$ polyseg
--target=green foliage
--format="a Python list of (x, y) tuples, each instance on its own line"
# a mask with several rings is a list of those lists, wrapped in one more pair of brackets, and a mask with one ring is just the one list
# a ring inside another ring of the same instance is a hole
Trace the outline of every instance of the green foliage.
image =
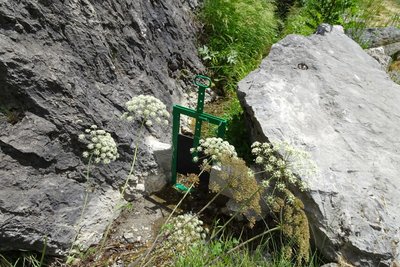
[(210, 69), (215, 85), (220, 92), (224, 92), (227, 90), (234, 90), (237, 82), (257, 66), (262, 58), (267, 52), (269, 48), (276, 39), (277, 20), (274, 15), (274, 6), (271, 1), (259, 0), (206, 0), (200, 16), (201, 19), (204, 24), (204, 32), (202, 37), (206, 45), (202, 46), (199, 50), (200, 55)]
[(228, 237), (224, 238), (218, 239), (208, 243), (204, 243), (190, 249), (186, 255), (176, 255), (175, 264), (172, 266), (179, 267), (199, 267), (208, 266), (214, 259), (219, 258), (211, 266), (215, 267), (234, 266), (266, 266), (265, 258), (261, 249), (257, 249), (256, 251), (252, 252), (247, 248), (242, 249), (230, 254), (226, 253), (231, 249), (238, 245), (239, 241), (232, 237)]
[[(191, 248), (185, 255), (175, 255), (175, 261), (173, 266), (178, 267), (197, 267), (210, 266), (215, 267), (236, 266), (251, 267), (255, 266), (264, 267), (292, 267), (296, 265), (293, 262), (287, 258), (284, 251), (278, 251), (275, 253), (268, 253), (268, 251), (272, 251), (271, 248), (277, 248), (278, 246), (275, 240), (270, 236), (261, 240), (255, 249), (251, 249), (250, 246), (244, 246), (239, 249), (235, 249), (241, 244), (241, 241), (231, 236), (225, 237), (224, 236), (220, 238), (207, 243), (203, 243)], [(301, 266), (310, 266), (308, 267), (318, 266), (318, 259), (315, 257), (311, 257), (308, 261), (303, 263)]]
[[(352, 39), (354, 39), (359, 45), (365, 49), (369, 47), (369, 43), (361, 38), (362, 32), (368, 27), (374, 27), (380, 24), (379, 19), (376, 17), (381, 13), (383, 6), (383, 0), (359, 0), (356, 10), (343, 24), (344, 28), (346, 29), (348, 33), (351, 33)], [(389, 26), (387, 25), (381, 25), (384, 26)]]
[[(228, 142), (234, 146), (239, 157), (243, 158), (246, 162), (250, 163), (252, 159), (249, 136), (250, 136), (246, 123), (245, 115), (238, 99), (235, 92), (229, 91), (225, 98), (208, 105), (205, 108), (205, 112), (222, 117), (222, 118), (227, 120), (227, 130), (225, 134), (225, 137)], [(205, 124), (203, 128), (202, 137), (208, 137), (215, 136), (218, 130), (217, 126), (209, 125)]]
[(346, 29), (354, 29), (355, 33), (359, 32), (370, 24), (374, 17), (380, 9), (382, 1), (366, 0), (298, 0), (294, 6), (291, 9), (285, 23), (285, 28), (282, 34), (285, 35), (293, 33), (298, 34), (308, 35), (314, 32), (321, 23), (328, 23), (332, 25), (342, 25)]
[(209, 112), (228, 120), (227, 140), (236, 147), (239, 155), (247, 161), (251, 159), (247, 132), (244, 121), (243, 111), (235, 93), (237, 82), (244, 78), (247, 74), (258, 66), (261, 60), (268, 52), (271, 45), (275, 42), (277, 37), (278, 21), (275, 16), (275, 6), (273, 1), (265, 0), (205, 0), (203, 8), (199, 16), (204, 26), (204, 31), (201, 38), (203, 44), (199, 49), (199, 54), (208, 68), (209, 74), (214, 82), (214, 88), (218, 93), (226, 96), (222, 104), (218, 103), (223, 109), (217, 107)]
[(308, 17), (305, 10), (297, 3), (296, 5), (292, 6), (286, 19), (285, 26), (282, 32), (282, 36), (285, 36), (289, 34), (294, 34), (309, 35), (315, 32), (316, 27), (310, 28), (308, 25), (309, 18)]
[(238, 154), (243, 159), (247, 162), (251, 162), (253, 158), (251, 154), (251, 146), (249, 138), (250, 134), (246, 124), (245, 116), (243, 112), (238, 112), (235, 114), (234, 112), (232, 118), (228, 121), (228, 125), (226, 135), (227, 140), (235, 147)]
[(280, 227), (282, 238), (282, 252), (288, 260), (295, 259), (297, 266), (302, 266), (303, 263), (309, 261), (310, 239), (309, 226), (307, 218), (304, 211), (304, 206), (302, 202), (293, 195), (289, 188), (295, 187), (302, 191), (308, 190), (305, 182), (299, 179), (298, 176), (303, 178), (308, 177), (313, 177), (316, 173), (316, 168), (315, 164), (310, 158), (307, 152), (294, 147), (285, 142), (274, 143), (272, 144), (255, 142), (252, 146), (252, 152), (256, 157), (255, 162), (261, 166), (267, 179), (262, 182), (266, 190), (265, 200), (268, 205), (275, 216), (275, 221)]
[(3, 267), (41, 267), (45, 265), (43, 265), (43, 261), (44, 253), (39, 259), (39, 255), (33, 252), (22, 252), (17, 255), (13, 255), (8, 257), (0, 254), (0, 266)]
[(45, 265), (45, 257), (47, 246), (47, 237), (44, 237), (44, 244), (40, 256), (38, 253), (30, 251), (21, 251), (8, 255), (4, 255), (0, 254), (0, 267), (41, 267)]
[(393, 81), (399, 84), (400, 84), (400, 60), (397, 60), (393, 62), (389, 68), (389, 74)]
[(394, 14), (390, 17), (390, 19), (385, 26), (391, 26), (395, 27), (400, 28), (400, 14), (398, 13)]
[(0, 123), (2, 120), (12, 124), (15, 124), (20, 121), (23, 117), (23, 113), (22, 109), (11, 108), (3, 105), (0, 105)]
[(356, 7), (356, 1), (352, 0), (299, 0), (292, 9), (287, 20), (286, 25), (285, 34), (291, 33), (304, 34), (309, 34), (315, 31), (318, 26), (322, 23), (337, 24), (343, 24), (345, 17), (355, 12)]
[(246, 124), (246, 118), (244, 112), (236, 95), (237, 94), (231, 93), (223, 114), (222, 117), (228, 121), (227, 130), (225, 136), (229, 143), (233, 145), (236, 149), (238, 156), (244, 159), (247, 163), (251, 162), (253, 158), (251, 154), (251, 143), (249, 139), (250, 134), (248, 128)]
[[(245, 160), (235, 157), (228, 157), (224, 156), (221, 160), (221, 173), (218, 175), (219, 183), (215, 181), (210, 181), (209, 187), (211, 191), (216, 193), (226, 190), (230, 191), (231, 199), (241, 207), (241, 213), (247, 217), (250, 227), (254, 226), (257, 217), (261, 216), (261, 208), (260, 204), (261, 200), (260, 190), (263, 189), (259, 185), (252, 170), (246, 166)], [(221, 184), (224, 185), (222, 188)]]
[(17, 265), (19, 260), (18, 258), (14, 264), (8, 259), (4, 256), (0, 254), (0, 266), (9, 267), (13, 267)]

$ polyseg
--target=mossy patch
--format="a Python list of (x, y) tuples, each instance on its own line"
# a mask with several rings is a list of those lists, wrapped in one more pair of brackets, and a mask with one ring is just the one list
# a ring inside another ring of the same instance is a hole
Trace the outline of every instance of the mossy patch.
[(13, 125), (21, 121), (24, 116), (24, 112), (22, 109), (18, 108), (11, 107), (5, 106), (0, 106), (0, 121), (5, 121)]

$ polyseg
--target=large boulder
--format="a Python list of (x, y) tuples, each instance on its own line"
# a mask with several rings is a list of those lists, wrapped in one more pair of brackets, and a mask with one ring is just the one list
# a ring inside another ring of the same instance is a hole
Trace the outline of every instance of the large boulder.
[[(196, 0), (188, 1), (106, 0), (102, 1), (76, 0), (0, 0), (0, 250), (42, 250), (47, 236), (47, 253), (59, 254), (68, 249), (77, 232), (79, 218), (87, 185), (85, 178), (85, 163), (81, 156), (85, 147), (78, 139), (78, 135), (93, 123), (110, 132), (119, 145), (120, 159), (107, 166), (99, 166), (92, 169), (90, 179), (95, 186), (95, 191), (90, 193), (88, 206), (83, 220), (79, 225), (82, 235), (77, 243), (86, 246), (99, 241), (106, 225), (116, 214), (112, 212), (120, 198), (119, 189), (127, 176), (133, 154), (132, 145), (138, 137), (138, 124), (122, 122), (119, 118), (124, 111), (124, 103), (134, 96), (140, 94), (150, 94), (159, 98), (168, 106), (185, 98), (187, 85), (191, 82), (192, 74), (200, 72), (204, 68), (197, 56), (195, 44), (197, 27), (193, 22), (192, 8), (198, 4)], [(140, 137), (139, 155), (135, 176), (154, 176), (159, 170), (151, 150)], [(170, 140), (170, 130), (145, 129), (145, 136), (150, 133), (163, 142)]]
[(400, 86), (394, 83), (380, 67), (378, 62), (365, 53), (360, 46), (344, 34), (341, 27), (335, 25), (330, 33), (308, 36), (290, 35), (274, 45), (268, 57), (264, 59), (260, 67), (251, 73), (239, 83), (238, 95), (248, 117), (253, 139), (275, 141), (286, 140), (308, 151), (318, 167), (318, 174), (312, 178), (302, 177), (309, 185), (309, 191), (295, 193), (304, 202), (314, 243), (328, 260), (337, 261), (346, 261), (356, 266), (388, 266), (400, 262), (400, 137)]

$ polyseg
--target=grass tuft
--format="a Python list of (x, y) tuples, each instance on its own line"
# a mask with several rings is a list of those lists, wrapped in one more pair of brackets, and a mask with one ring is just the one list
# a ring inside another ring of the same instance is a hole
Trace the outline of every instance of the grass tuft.
[(278, 24), (274, 13), (275, 7), (271, 1), (259, 0), (206, 0), (200, 16), (201, 19), (204, 24), (204, 31), (201, 37), (204, 44), (199, 50), (200, 54), (210, 71), (214, 81), (217, 92), (224, 93), (228, 90), (235, 90), (237, 82), (257, 66), (261, 60), (267, 53), (270, 46), (276, 41)]
[(271, 46), (277, 39), (279, 22), (275, 15), (275, 5), (273, 1), (259, 0), (205, 0), (199, 16), (204, 26), (203, 32), (200, 37), (202, 45), (199, 49), (199, 54), (207, 67), (209, 76), (213, 79), (214, 83), (212, 89), (224, 97), (219, 101), (206, 107), (206, 112), (222, 117), (228, 120), (227, 140), (237, 148), (239, 156), (243, 157), (246, 161), (250, 161), (250, 146), (244, 120), (243, 112), (236, 95), (237, 83), (258, 66), (263, 58), (267, 55)]

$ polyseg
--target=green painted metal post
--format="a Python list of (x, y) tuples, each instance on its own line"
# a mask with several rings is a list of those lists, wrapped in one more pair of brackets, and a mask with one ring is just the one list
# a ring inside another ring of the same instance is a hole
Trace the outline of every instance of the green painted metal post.
[[(205, 113), (203, 113), (204, 107), (205, 89), (211, 86), (211, 79), (205, 76), (197, 75), (195, 78), (194, 83), (199, 87), (198, 96), (197, 107), (195, 111), (191, 109), (177, 105), (173, 105), (173, 123), (172, 150), (171, 180), (172, 184), (182, 189), (186, 188), (183, 185), (177, 184), (177, 164), (178, 142), (178, 138), (180, 126), (180, 115), (182, 114), (196, 119), (195, 130), (193, 141), (193, 147), (198, 147), (201, 135), (201, 130), (202, 122), (206, 122), (217, 125), (218, 129), (217, 136), (223, 138), (225, 132), (227, 121), (221, 118)], [(192, 155), (197, 156), (197, 152)]]
[(175, 105), (173, 107), (173, 129), (172, 136), (173, 138), (172, 143), (173, 145), (172, 150), (173, 148), (172, 155), (173, 155), (172, 160), (172, 168), (171, 166), (172, 173), (171, 182), (176, 185), (177, 177), (177, 171), (176, 173), (177, 165), (177, 156), (178, 142), (178, 138), (180, 123), (180, 113), (178, 107), (177, 109)]
[(196, 112), (197, 110), (197, 115), (195, 127), (194, 139), (193, 143), (193, 147), (198, 147), (200, 139), (201, 133), (202, 120), (198, 117), (202, 114), (203, 114), (204, 107), (205, 89), (211, 86), (211, 79), (205, 76), (199, 75), (197, 77), (196, 75), (194, 82), (198, 87), (198, 98)]

